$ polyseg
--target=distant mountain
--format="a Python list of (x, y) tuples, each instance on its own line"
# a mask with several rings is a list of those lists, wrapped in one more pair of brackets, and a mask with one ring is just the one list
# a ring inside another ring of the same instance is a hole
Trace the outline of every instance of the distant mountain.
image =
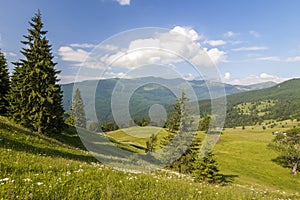
[[(252, 125), (267, 119), (276, 120), (296, 119), (300, 120), (300, 79), (292, 79), (276, 85), (272, 87), (235, 94), (227, 96), (227, 109), (226, 126), (228, 127), (246, 125)], [(209, 113), (210, 107), (210, 101), (204, 100), (199, 102), (201, 109)]]
[[(137, 85), (141, 85), (141, 87), (137, 88), (130, 98), (129, 106), (130, 114), (134, 117), (147, 117), (149, 109), (153, 104), (160, 104), (166, 107), (168, 107), (175, 102), (176, 98), (170, 88), (174, 91), (180, 92), (187, 87), (187, 83), (192, 87), (198, 99), (199, 100), (210, 99), (210, 94), (207, 85), (208, 83), (212, 90), (217, 94), (216, 98), (221, 96), (225, 92), (222, 92), (223, 86), (219, 83), (207, 82), (203, 80), (197, 80), (187, 81), (183, 79), (166, 79), (155, 77), (142, 77), (144, 78), (128, 79), (119, 79), (117, 78), (111, 79), (84, 81), (75, 84), (83, 89), (82, 94), (83, 99), (86, 105), (90, 105), (92, 98), (95, 98), (96, 106), (95, 104), (98, 119), (102, 121), (112, 121), (111, 104), (111, 96), (116, 85), (121, 83), (124, 87), (128, 86), (129, 87)], [(239, 93), (251, 90), (273, 86), (276, 83), (270, 82), (247, 86), (224, 84), (225, 91), (226, 95)], [(63, 93), (63, 105), (66, 111), (69, 112), (71, 104), (74, 83), (61, 85)], [(92, 91), (94, 87), (95, 85), (97, 86), (96, 90)], [(89, 113), (92, 110), (88, 110)]]
[(242, 90), (246, 91), (257, 90), (271, 87), (277, 85), (277, 83), (270, 81), (269, 82), (257, 83), (258, 84), (244, 85), (235, 85), (235, 87), (241, 90), (242, 92)]

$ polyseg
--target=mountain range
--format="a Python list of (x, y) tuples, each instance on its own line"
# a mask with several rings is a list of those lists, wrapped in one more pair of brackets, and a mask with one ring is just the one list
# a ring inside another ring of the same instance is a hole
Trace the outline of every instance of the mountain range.
[(88, 112), (92, 112), (92, 109), (90, 105), (95, 97), (95, 109), (97, 113), (98, 120), (105, 122), (109, 122), (113, 120), (111, 109), (111, 99), (115, 86), (130, 87), (140, 86), (133, 92), (128, 105), (130, 113), (133, 118), (137, 118), (148, 117), (148, 112), (150, 107), (155, 104), (159, 104), (164, 106), (167, 108), (175, 102), (176, 98), (174, 91), (178, 93), (186, 89), (184, 87), (191, 87), (195, 93), (197, 100), (211, 99), (209, 90), (213, 90), (216, 95), (213, 97), (218, 98), (225, 94), (228, 95), (242, 93), (249, 91), (272, 87), (277, 84), (274, 82), (268, 82), (251, 85), (236, 85), (224, 84), (216, 82), (217, 83), (201, 80), (193, 80), (189, 81), (182, 79), (167, 79), (156, 77), (142, 77), (144, 78), (128, 79), (122, 79), (116, 78), (100, 80), (91, 80), (75, 83), (77, 84), (71, 83), (61, 85), (63, 93), (63, 105), (66, 112), (69, 112), (71, 107), (73, 88), (75, 85), (81, 89), (82, 96)]

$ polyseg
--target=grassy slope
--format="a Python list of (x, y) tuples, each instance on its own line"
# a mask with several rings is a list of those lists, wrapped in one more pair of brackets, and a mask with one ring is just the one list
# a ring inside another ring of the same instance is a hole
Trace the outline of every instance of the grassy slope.
[(299, 191), (300, 185), (300, 175), (294, 176), (290, 174), (290, 169), (283, 168), (271, 160), (276, 158), (278, 154), (267, 147), (267, 146), (274, 137), (271, 132), (279, 129), (278, 128), (263, 130), (260, 125), (259, 127), (246, 127), (245, 131), (240, 128), (232, 129), (226, 129), (221, 137), (221, 142), (216, 145), (214, 149), (222, 172), (228, 174), (237, 175), (236, 182), (241, 184), (260, 185), (275, 190), (280, 190), (292, 192), (296, 192)]
[[(248, 127), (244, 130), (240, 127), (233, 129), (226, 129), (221, 136), (221, 140), (215, 147), (214, 151), (222, 173), (234, 177), (235, 183), (251, 186), (255, 185), (262, 188), (267, 188), (271, 190), (281, 190), (287, 192), (298, 192), (300, 187), (300, 176), (294, 176), (290, 174), (290, 169), (286, 169), (275, 163), (271, 160), (277, 157), (277, 153), (267, 147), (267, 146), (274, 137), (272, 133), (274, 131), (283, 131), (299, 125), (299, 122), (287, 120), (282, 122), (277, 122), (277, 125), (272, 129), (266, 124), (267, 129), (263, 130), (262, 126)], [(129, 140), (134, 137), (125, 134), (127, 133), (132, 133), (137, 128), (131, 128), (129, 129), (120, 130), (109, 133), (109, 135), (114, 137), (116, 140), (121, 141), (124, 139)], [(198, 132), (202, 140), (205, 136), (203, 132)], [(155, 133), (156, 129), (153, 127), (150, 127), (146, 130), (151, 131), (151, 128)], [(159, 138), (158, 143), (160, 142), (162, 132), (158, 134)], [(130, 141), (136, 141), (139, 139), (136, 138)], [(143, 143), (137, 142), (140, 146)], [(285, 124), (285, 128), (281, 127)], [(164, 132), (164, 136), (168, 133)]]
[(151, 175), (143, 174), (135, 174), (117, 171), (107, 168), (96, 162), (94, 158), (87, 152), (73, 146), (78, 144), (78, 137), (70, 130), (59, 137), (64, 143), (58, 141), (29, 131), (8, 121), (6, 118), (0, 117), (0, 199), (91, 199), (254, 199), (297, 198), (289, 194), (283, 194), (276, 192), (262, 190), (259, 188), (251, 189), (246, 187), (234, 185), (224, 187), (207, 185), (203, 183), (194, 183), (188, 178), (179, 178), (171, 173), (159, 172)]

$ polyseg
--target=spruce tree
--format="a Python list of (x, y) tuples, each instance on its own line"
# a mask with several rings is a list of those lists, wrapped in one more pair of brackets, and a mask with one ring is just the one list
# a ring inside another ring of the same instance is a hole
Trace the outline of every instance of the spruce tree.
[(9, 76), (7, 64), (4, 54), (0, 51), (0, 115), (2, 115), (6, 114), (7, 110), (8, 102), (6, 98), (7, 94), (9, 90), (10, 85), (9, 80)]
[[(189, 169), (182, 169), (188, 167), (186, 165), (189, 159), (185, 156), (191, 156), (191, 152), (194, 147), (190, 146), (193, 140), (195, 131), (192, 125), (193, 120), (191, 119), (190, 109), (188, 105), (189, 100), (186, 96), (184, 92), (182, 92), (182, 95), (178, 98), (173, 106), (174, 110), (171, 117), (168, 121), (168, 127), (171, 132), (168, 136), (164, 137), (161, 142), (161, 146), (163, 149), (163, 163), (169, 165), (168, 167), (183, 173), (191, 170)], [(174, 163), (170, 163), (174, 161)]]
[(73, 97), (72, 108), (71, 107), (71, 112), (69, 120), (69, 123), (76, 126), (83, 128), (86, 128), (86, 120), (84, 108), (84, 104), (83, 100), (81, 96), (80, 90), (77, 88)]
[(215, 159), (214, 160), (214, 155), (212, 152), (208, 152), (204, 157), (196, 157), (195, 160), (193, 168), (193, 176), (195, 181), (198, 182), (202, 182), (215, 183), (219, 183), (223, 181), (222, 176), (219, 172), (218, 166)]
[(28, 31), (28, 35), (23, 37), (26, 39), (20, 43), (25, 45), (21, 52), (25, 58), (13, 64), (16, 66), (11, 80), (11, 89), (9, 94), (10, 110), (10, 114), (14, 120), (41, 133), (49, 133), (61, 131), (63, 127), (63, 119), (62, 94), (60, 86), (57, 84), (58, 80), (57, 76), (60, 72), (54, 69), (56, 64), (53, 61), (53, 56), (51, 52), (51, 46), (45, 35), (48, 32), (43, 30), (43, 24), (41, 20), (41, 14), (39, 10), (29, 23), (31, 27)]

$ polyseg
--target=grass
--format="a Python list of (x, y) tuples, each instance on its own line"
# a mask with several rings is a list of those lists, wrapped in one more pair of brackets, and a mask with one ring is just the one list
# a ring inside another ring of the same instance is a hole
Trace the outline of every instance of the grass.
[[(155, 172), (151, 174), (138, 174), (114, 170), (99, 163), (86, 151), (82, 145), (78, 147), (79, 139), (71, 128), (56, 138), (50, 138), (28, 130), (14, 124), (5, 118), (0, 116), (0, 200), (13, 199), (289, 199), (296, 199), (300, 197), (289, 192), (285, 193), (277, 191), (273, 191), (272, 187), (265, 188), (261, 186), (248, 187), (248, 185), (234, 184), (228, 186), (210, 185), (203, 183), (194, 183), (190, 177), (182, 176), (163, 170)], [(219, 150), (217, 154), (219, 160), (223, 159), (221, 168), (224, 172), (226, 167), (228, 173), (233, 173), (235, 168), (234, 166), (228, 168), (230, 159), (224, 158)], [(225, 145), (231, 143), (224, 133), (221, 144)], [(249, 177), (244, 178), (240, 175), (241, 183), (243, 179), (251, 181)], [(268, 140), (268, 136), (264, 136), (265, 139)]]
[(245, 185), (258, 185), (273, 190), (281, 190), (287, 192), (299, 192), (300, 184), (300, 175), (295, 176), (290, 174), (290, 169), (284, 168), (272, 161), (274, 159), (279, 155), (277, 153), (267, 147), (267, 146), (275, 136), (272, 133), (272, 129), (263, 130), (260, 125), (256, 127), (246, 127), (245, 131), (241, 128), (231, 129), (226, 129), (221, 136), (221, 141), (216, 145), (214, 150), (221, 170), (223, 173), (237, 175), (237, 177), (234, 182)]
[(157, 148), (159, 147), (159, 142), (161, 139), (169, 134), (166, 130), (158, 127), (150, 126), (142, 127), (134, 126), (136, 127), (132, 127), (124, 129), (108, 132), (107, 135), (113, 138), (117, 141), (123, 144), (126, 144), (133, 145), (136, 147), (140, 147), (140, 149), (135, 151), (140, 152), (144, 152), (145, 146), (146, 148), (146, 143), (151, 135), (153, 134), (157, 135), (157, 141), (158, 139)]

